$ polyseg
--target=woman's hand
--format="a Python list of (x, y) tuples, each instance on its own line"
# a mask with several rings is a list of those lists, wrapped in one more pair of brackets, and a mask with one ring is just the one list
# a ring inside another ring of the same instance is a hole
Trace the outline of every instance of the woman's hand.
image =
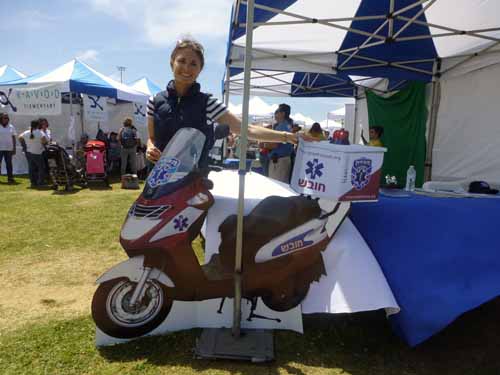
[(146, 159), (154, 163), (158, 161), (161, 155), (161, 154), (160, 150), (153, 145), (149, 143), (146, 152)]
[(315, 142), (319, 140), (311, 136), (306, 133), (302, 132), (298, 132), (293, 134), (293, 139), (292, 143), (297, 144), (298, 144), (299, 139), (301, 138), (305, 141), (311, 142)]

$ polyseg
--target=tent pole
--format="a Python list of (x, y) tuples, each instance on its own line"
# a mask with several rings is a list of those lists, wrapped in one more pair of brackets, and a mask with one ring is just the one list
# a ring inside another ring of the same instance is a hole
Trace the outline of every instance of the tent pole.
[(249, 100), (250, 92), (250, 84), (252, 61), (253, 25), (254, 21), (254, 0), (247, 0), (247, 13), (245, 57), (244, 64), (244, 89), (242, 115), (240, 151), (239, 172), (239, 189), (237, 219), (237, 228), (236, 245), (234, 279), (235, 284), (234, 297), (234, 304), (232, 333), (234, 337), (240, 337), (241, 313), (241, 292), (242, 270), (242, 251), (243, 229), (244, 197), (246, 166), (246, 157), (248, 133)]
[[(355, 97), (354, 110), (354, 118), (353, 137), (353, 144), (357, 144), (357, 126), (358, 128), (357, 121), (357, 111), (358, 113), (357, 103), (358, 99), (357, 98), (357, 87), (355, 88), (355, 92), (354, 99)], [(345, 122), (345, 117), (344, 120)]]
[(435, 139), (437, 121), (437, 115), (439, 104), (439, 91), (440, 89), (439, 74), (441, 66), (441, 60), (439, 59), (435, 61), (433, 68), (434, 73), (432, 82), (431, 103), (431, 107), (429, 120), (429, 124), (426, 155), (424, 174), (424, 180), (429, 182), (432, 178), (433, 148)]
[[(227, 108), (229, 106), (229, 102), (230, 92), (229, 93), (230, 87), (230, 69), (229, 64), (226, 68), (226, 76), (224, 98), (224, 103)], [(223, 140), (222, 150), (222, 154), (221, 163), (223, 164), (225, 158), (227, 154), (227, 148), (228, 144), (227, 137)]]
[(83, 115), (84, 109), (83, 99), (81, 96), (82, 102), (82, 103), (80, 107), (80, 111), (81, 125), (81, 132), (83, 135), (84, 131), (84, 113)]

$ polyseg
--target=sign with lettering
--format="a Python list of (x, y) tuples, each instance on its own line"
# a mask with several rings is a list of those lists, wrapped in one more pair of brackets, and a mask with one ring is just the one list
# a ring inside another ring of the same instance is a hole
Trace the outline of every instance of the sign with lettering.
[(42, 115), (57, 115), (61, 114), (61, 93), (58, 85), (46, 85), (29, 88), (23, 87), (0, 88), (0, 105), (3, 111), (16, 114), (41, 116)]
[(143, 125), (143, 126), (147, 125), (146, 109), (146, 105), (144, 104), (136, 103), (132, 103), (133, 107), (133, 111), (134, 121), (135, 125)]
[(84, 110), (84, 114), (86, 121), (102, 122), (107, 121), (108, 117), (106, 97), (91, 95), (83, 95)]

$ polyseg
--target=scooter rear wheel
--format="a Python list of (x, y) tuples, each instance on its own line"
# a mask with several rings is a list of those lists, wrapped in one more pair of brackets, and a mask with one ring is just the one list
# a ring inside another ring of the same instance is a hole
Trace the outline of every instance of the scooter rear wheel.
[(134, 306), (130, 305), (130, 299), (135, 288), (136, 283), (124, 278), (120, 278), (105, 282), (100, 284), (94, 295), (92, 302), (92, 316), (97, 326), (105, 333), (113, 337), (120, 338), (132, 338), (141, 336), (150, 332), (162, 323), (170, 311), (172, 306), (173, 301), (166, 294), (166, 287), (154, 280), (150, 280), (146, 282), (144, 296), (138, 305)]
[(285, 293), (281, 294), (276, 294), (265, 295), (261, 297), (264, 304), (269, 308), (275, 311), (282, 312), (287, 311), (299, 305), (303, 301), (307, 294), (309, 290), (309, 284), (299, 289), (295, 289), (293, 295), (287, 296)]

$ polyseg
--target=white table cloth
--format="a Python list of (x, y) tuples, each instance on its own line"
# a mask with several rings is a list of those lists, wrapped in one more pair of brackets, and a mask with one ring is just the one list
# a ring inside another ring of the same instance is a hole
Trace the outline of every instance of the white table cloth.
[[(388, 314), (397, 313), (399, 309), (398, 305), (377, 262), (369, 248), (348, 217), (343, 223), (326, 249), (322, 254), (327, 274), (321, 278), (319, 282), (311, 284), (310, 290), (302, 305), (302, 313), (350, 313), (380, 309), (384, 308)], [(212, 192), (216, 201), (209, 211), (206, 222), (206, 260), (210, 259), (211, 255), (217, 251), (220, 243), (219, 225), (228, 215), (237, 213), (238, 188), (238, 172), (225, 170), (220, 172), (211, 172), (209, 178), (215, 183)], [(250, 172), (246, 175), (245, 188), (245, 215), (249, 213), (261, 200), (271, 195), (284, 196), (298, 195), (288, 185), (265, 177), (257, 173)]]

